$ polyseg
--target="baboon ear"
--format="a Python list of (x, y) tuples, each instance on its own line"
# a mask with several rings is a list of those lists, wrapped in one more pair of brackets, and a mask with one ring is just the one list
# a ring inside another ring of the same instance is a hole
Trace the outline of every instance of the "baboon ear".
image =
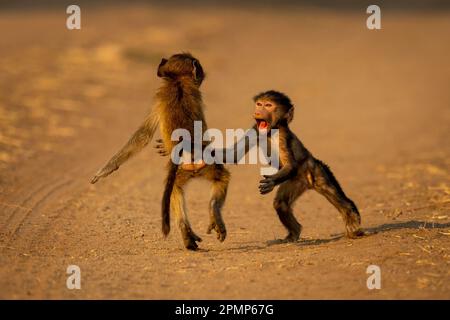
[(157, 74), (158, 77), (163, 77), (164, 75), (164, 70), (163, 72), (162, 67), (166, 64), (168, 60), (164, 58), (163, 57), (158, 67)]
[(194, 80), (200, 83), (203, 81), (204, 77), (204, 72), (202, 68), (202, 67), (197, 59), (194, 59), (192, 63), (193, 65), (193, 76)]
[(287, 121), (287, 123), (290, 123), (293, 119), (294, 111), (294, 107), (291, 107), (286, 113), (285, 117)]

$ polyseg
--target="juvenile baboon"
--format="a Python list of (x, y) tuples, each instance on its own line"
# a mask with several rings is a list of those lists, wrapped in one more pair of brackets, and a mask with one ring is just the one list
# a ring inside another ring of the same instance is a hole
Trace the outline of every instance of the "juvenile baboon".
[[(162, 140), (167, 152), (171, 152), (173, 147), (180, 142), (171, 140), (172, 130), (184, 128), (190, 132), (190, 136), (194, 138), (194, 121), (202, 121), (202, 130), (208, 130), (203, 111), (204, 106), (199, 88), (205, 77), (203, 69), (199, 61), (187, 53), (173, 55), (168, 59), (162, 59), (157, 72), (157, 76), (163, 78), (163, 84), (156, 94), (157, 102), (150, 114), (121, 150), (96, 174), (90, 183), (96, 183), (100, 178), (105, 177), (120, 167), (124, 162), (143, 148), (150, 142), (159, 123)], [(183, 164), (179, 166), (169, 160), (167, 178), (162, 203), (162, 230), (165, 236), (170, 232), (170, 211), (175, 212), (177, 222), (183, 238), (184, 244), (187, 249), (195, 250), (198, 246), (196, 242), (200, 242), (201, 238), (194, 233), (190, 225), (185, 208), (184, 187), (191, 178), (203, 177), (212, 182), (212, 197), (210, 201), (210, 224), (207, 231), (209, 234), (213, 228), (217, 232), (217, 236), (220, 241), (224, 241), (226, 236), (226, 230), (221, 214), (221, 210), (225, 200), (230, 176), (228, 171), (221, 164), (205, 165), (205, 163), (193, 164)]]
[(289, 232), (284, 241), (294, 241), (298, 240), (302, 228), (293, 215), (292, 207), (295, 200), (301, 196), (307, 189), (314, 189), (332, 203), (340, 213), (344, 221), (348, 238), (354, 238), (363, 235), (360, 225), (361, 220), (359, 212), (353, 201), (347, 197), (329, 167), (324, 163), (313, 156), (290, 129), (288, 125), (293, 119), (294, 108), (288, 96), (274, 90), (261, 93), (254, 97), (255, 107), (254, 117), (259, 132), (266, 132), (269, 140), (271, 139), (270, 129), (279, 129), (279, 148), (280, 170), (275, 174), (264, 177), (259, 186), (261, 194), (265, 194), (271, 192), (275, 186), (279, 185), (274, 201), (274, 207), (282, 223)]
[[(288, 96), (272, 90), (261, 93), (254, 97), (255, 107), (254, 117), (256, 124), (252, 127), (258, 132), (258, 137), (263, 133), (267, 138), (267, 146), (271, 147), (271, 129), (278, 129), (278, 150), (280, 169), (276, 174), (265, 176), (260, 182), (259, 188), (261, 194), (266, 194), (272, 191), (275, 186), (279, 185), (273, 204), (281, 222), (289, 232), (283, 242), (293, 242), (299, 239), (302, 227), (294, 217), (292, 207), (295, 201), (308, 189), (314, 189), (322, 195), (336, 207), (344, 220), (347, 236), (351, 238), (362, 236), (363, 232), (360, 228), (360, 214), (354, 202), (347, 197), (329, 167), (324, 163), (313, 156), (291, 130), (288, 125), (293, 119), (294, 108)], [(259, 139), (248, 139), (244, 136), (241, 140), (235, 143), (233, 147), (234, 155), (233, 163), (237, 163), (256, 143)], [(245, 153), (238, 155), (238, 146), (243, 142), (245, 146)], [(226, 154), (227, 150), (222, 150), (222, 155)]]

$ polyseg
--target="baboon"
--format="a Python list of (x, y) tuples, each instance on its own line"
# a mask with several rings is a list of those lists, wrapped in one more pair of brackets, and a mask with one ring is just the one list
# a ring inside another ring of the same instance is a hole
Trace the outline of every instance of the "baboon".
[[(117, 169), (127, 160), (147, 145), (151, 140), (158, 125), (161, 133), (162, 141), (167, 152), (171, 152), (173, 147), (180, 142), (170, 140), (173, 130), (183, 128), (190, 132), (191, 137), (194, 137), (194, 121), (202, 121), (202, 130), (208, 130), (203, 111), (204, 107), (200, 90), (200, 86), (205, 78), (205, 74), (199, 61), (188, 53), (172, 55), (168, 60), (163, 58), (158, 68), (157, 76), (163, 79), (163, 84), (156, 94), (156, 104), (149, 115), (121, 150), (115, 154), (107, 164), (94, 176), (91, 183), (96, 183), (100, 178), (105, 177)], [(178, 226), (181, 232), (185, 247), (195, 251), (198, 247), (197, 243), (203, 240), (195, 234), (190, 225), (186, 211), (184, 192), (185, 185), (191, 178), (203, 177), (212, 182), (212, 197), (210, 201), (210, 224), (206, 232), (210, 233), (213, 229), (217, 232), (217, 237), (220, 241), (224, 241), (226, 237), (226, 229), (222, 218), (221, 211), (225, 201), (230, 175), (223, 165), (219, 164), (207, 165), (203, 162), (201, 163), (176, 165), (169, 160), (167, 177), (162, 202), (162, 231), (166, 237), (170, 231), (170, 210), (175, 213)]]
[[(346, 235), (350, 238), (356, 238), (364, 234), (360, 227), (361, 218), (355, 203), (347, 197), (329, 167), (324, 163), (313, 156), (290, 129), (288, 124), (293, 120), (294, 108), (289, 97), (282, 93), (271, 90), (259, 94), (254, 97), (255, 108), (254, 117), (256, 124), (251, 128), (256, 130), (259, 136), (263, 133), (267, 138), (267, 146), (271, 147), (271, 129), (278, 129), (278, 151), (280, 170), (275, 174), (265, 176), (260, 182), (259, 189), (261, 194), (266, 194), (272, 191), (275, 186), (279, 186), (273, 204), (281, 222), (289, 233), (281, 242), (293, 242), (299, 239), (302, 227), (293, 214), (292, 205), (307, 189), (313, 189), (322, 195), (337, 208), (343, 218), (346, 229)], [(244, 154), (238, 155), (238, 146), (242, 140), (235, 143), (233, 147), (234, 154), (233, 163), (238, 163), (240, 157), (244, 156), (257, 142), (244, 136), (245, 150)], [(228, 150), (224, 149), (221, 154), (225, 155)], [(224, 158), (224, 162), (229, 159)]]
[(289, 97), (282, 93), (271, 90), (259, 94), (254, 97), (255, 107), (254, 116), (258, 132), (266, 132), (269, 140), (271, 139), (270, 129), (279, 129), (279, 148), (280, 170), (275, 174), (264, 177), (259, 186), (261, 194), (266, 194), (272, 191), (275, 186), (279, 185), (273, 204), (280, 220), (287, 230), (288, 234), (284, 241), (289, 242), (298, 240), (302, 227), (294, 217), (292, 209), (293, 204), (307, 189), (314, 189), (332, 203), (340, 213), (344, 221), (348, 238), (353, 238), (364, 235), (360, 227), (361, 220), (359, 212), (354, 202), (348, 198), (330, 169), (327, 165), (313, 156), (290, 129), (288, 124), (293, 120), (294, 108)]

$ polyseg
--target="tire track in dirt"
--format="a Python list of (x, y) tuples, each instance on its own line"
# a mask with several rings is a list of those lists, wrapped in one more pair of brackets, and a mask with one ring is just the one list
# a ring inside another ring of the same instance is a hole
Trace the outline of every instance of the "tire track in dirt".
[[(72, 259), (86, 250), (83, 245), (84, 241), (80, 241), (80, 246), (72, 246), (73, 238), (72, 232), (83, 234), (92, 230), (84, 228), (86, 221), (98, 218), (95, 208), (100, 208), (105, 205), (114, 207), (115, 202), (121, 203), (127, 194), (133, 194), (136, 189), (143, 189), (148, 183), (148, 179), (143, 179), (138, 170), (131, 172), (130, 176), (120, 179), (120, 193), (108, 192), (100, 199), (96, 199), (95, 206), (91, 205), (87, 208), (94, 208), (93, 212), (77, 208), (77, 203), (86, 201), (87, 196), (94, 190), (102, 188), (91, 186), (88, 179), (76, 178), (73, 183), (65, 185), (58, 194), (53, 194), (36, 207), (36, 212), (41, 212), (46, 209), (47, 214), (52, 217), (37, 230), (29, 229), (25, 230), (21, 237), (12, 239), (12, 244), (16, 241), (22, 242), (26, 237), (26, 242), (21, 247), (25, 250), (32, 250), (25, 255), (40, 259), (45, 258), (41, 262), (41, 267), (45, 268), (45, 272), (39, 272), (36, 279), (30, 281), (39, 282), (37, 290), (33, 289), (33, 294), (37, 294), (42, 297), (51, 298), (56, 286), (60, 288), (65, 286), (65, 269)], [(33, 271), (28, 262), (24, 259), (17, 264), (17, 268)], [(57, 234), (57, 243), (66, 244), (64, 250), (60, 252), (62, 246), (57, 246), (52, 238)], [(61, 205), (55, 204), (54, 197), (60, 197), (64, 199)], [(66, 235), (67, 219), (70, 219), (70, 231)], [(52, 248), (55, 244), (57, 248), (57, 258)], [(107, 183), (103, 188), (111, 189)], [(138, 167), (142, 167), (142, 160)], [(71, 295), (68, 290), (66, 294)]]
[[(57, 158), (46, 161), (46, 170), (40, 170), (42, 167), (38, 165), (29, 167), (24, 170), (24, 179), (19, 180), (17, 185), (22, 186), (16, 191), (8, 196), (8, 202), (17, 203), (21, 204), (14, 209), (3, 224), (0, 233), (2, 236), (1, 241), (4, 250), (10, 247), (14, 247), (14, 242), (22, 242), (23, 248), (27, 248), (38, 234), (37, 228), (40, 222), (44, 224), (51, 223), (50, 215), (55, 208), (59, 206), (58, 201), (62, 202), (67, 201), (80, 185), (80, 179), (78, 175), (87, 169), (74, 161), (70, 165), (66, 167), (66, 163)], [(32, 191), (24, 195), (27, 186), (37, 186)], [(23, 232), (24, 227), (30, 225), (33, 227), (28, 230)], [(36, 181), (47, 181), (41, 184), (36, 184)], [(40, 221), (45, 216), (49, 221)], [(48, 177), (57, 177), (49, 180)], [(72, 169), (67, 170), (67, 167)]]
[[(36, 195), (44, 191), (47, 187), (52, 185), (53, 182), (49, 182), (42, 185), (36, 185), (36, 188), (31, 192), (22, 200), (18, 200), (20, 203), (13, 211), (9, 216), (4, 223), (2, 228), (0, 232), (8, 232), (9, 227), (13, 222), (13, 220), (17, 220), (17, 219), (21, 220), (17, 213), (21, 209), (26, 211), (24, 215), (25, 217), (31, 211), (33, 210), (33, 207), (28, 207), (27, 205), (30, 201), (34, 199)], [(59, 179), (55, 179), (54, 182), (58, 180)], [(17, 204), (17, 199), (16, 202)]]
[(32, 219), (31, 214), (39, 212), (39, 208), (47, 203), (51, 203), (55, 200), (57, 195), (65, 191), (60, 189), (69, 185), (73, 182), (68, 180), (59, 184), (53, 185), (40, 197), (36, 199), (36, 200), (31, 208), (23, 218), (21, 218), (19, 223), (14, 227), (13, 227), (9, 241), (13, 241), (13, 238), (17, 236), (27, 219)]
[[(6, 227), (15, 216), (16, 212), (20, 209), (31, 210), (30, 208), (26, 207), (26, 203), (33, 198), (34, 195), (51, 184), (51, 182), (49, 182), (40, 185), (36, 184), (34, 189), (32, 189), (30, 193), (26, 194), (25, 191), (22, 191), (18, 192), (19, 196), (24, 195), (24, 198), (16, 200), (21, 204), (9, 204), (10, 207), (14, 208), (12, 212), (8, 217), (4, 223), (4, 227), (6, 228)], [(11, 199), (15, 196), (11, 195), (7, 198), (13, 200)], [(5, 205), (8, 207), (8, 204)]]

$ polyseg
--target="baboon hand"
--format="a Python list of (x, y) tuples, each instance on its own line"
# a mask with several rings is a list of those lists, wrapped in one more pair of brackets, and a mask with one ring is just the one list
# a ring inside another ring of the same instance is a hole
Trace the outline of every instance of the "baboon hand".
[(266, 194), (270, 192), (274, 189), (275, 185), (275, 182), (273, 178), (271, 178), (271, 176), (264, 175), (264, 179), (260, 181), (259, 189), (261, 194)]
[(166, 150), (162, 139), (157, 139), (155, 144), (154, 147), (161, 156), (167, 156), (168, 154), (167, 150)]
[(108, 176), (110, 174), (118, 169), (118, 166), (114, 163), (110, 164), (108, 164), (97, 172), (95, 176), (92, 178), (91, 183), (94, 184), (101, 178)]

